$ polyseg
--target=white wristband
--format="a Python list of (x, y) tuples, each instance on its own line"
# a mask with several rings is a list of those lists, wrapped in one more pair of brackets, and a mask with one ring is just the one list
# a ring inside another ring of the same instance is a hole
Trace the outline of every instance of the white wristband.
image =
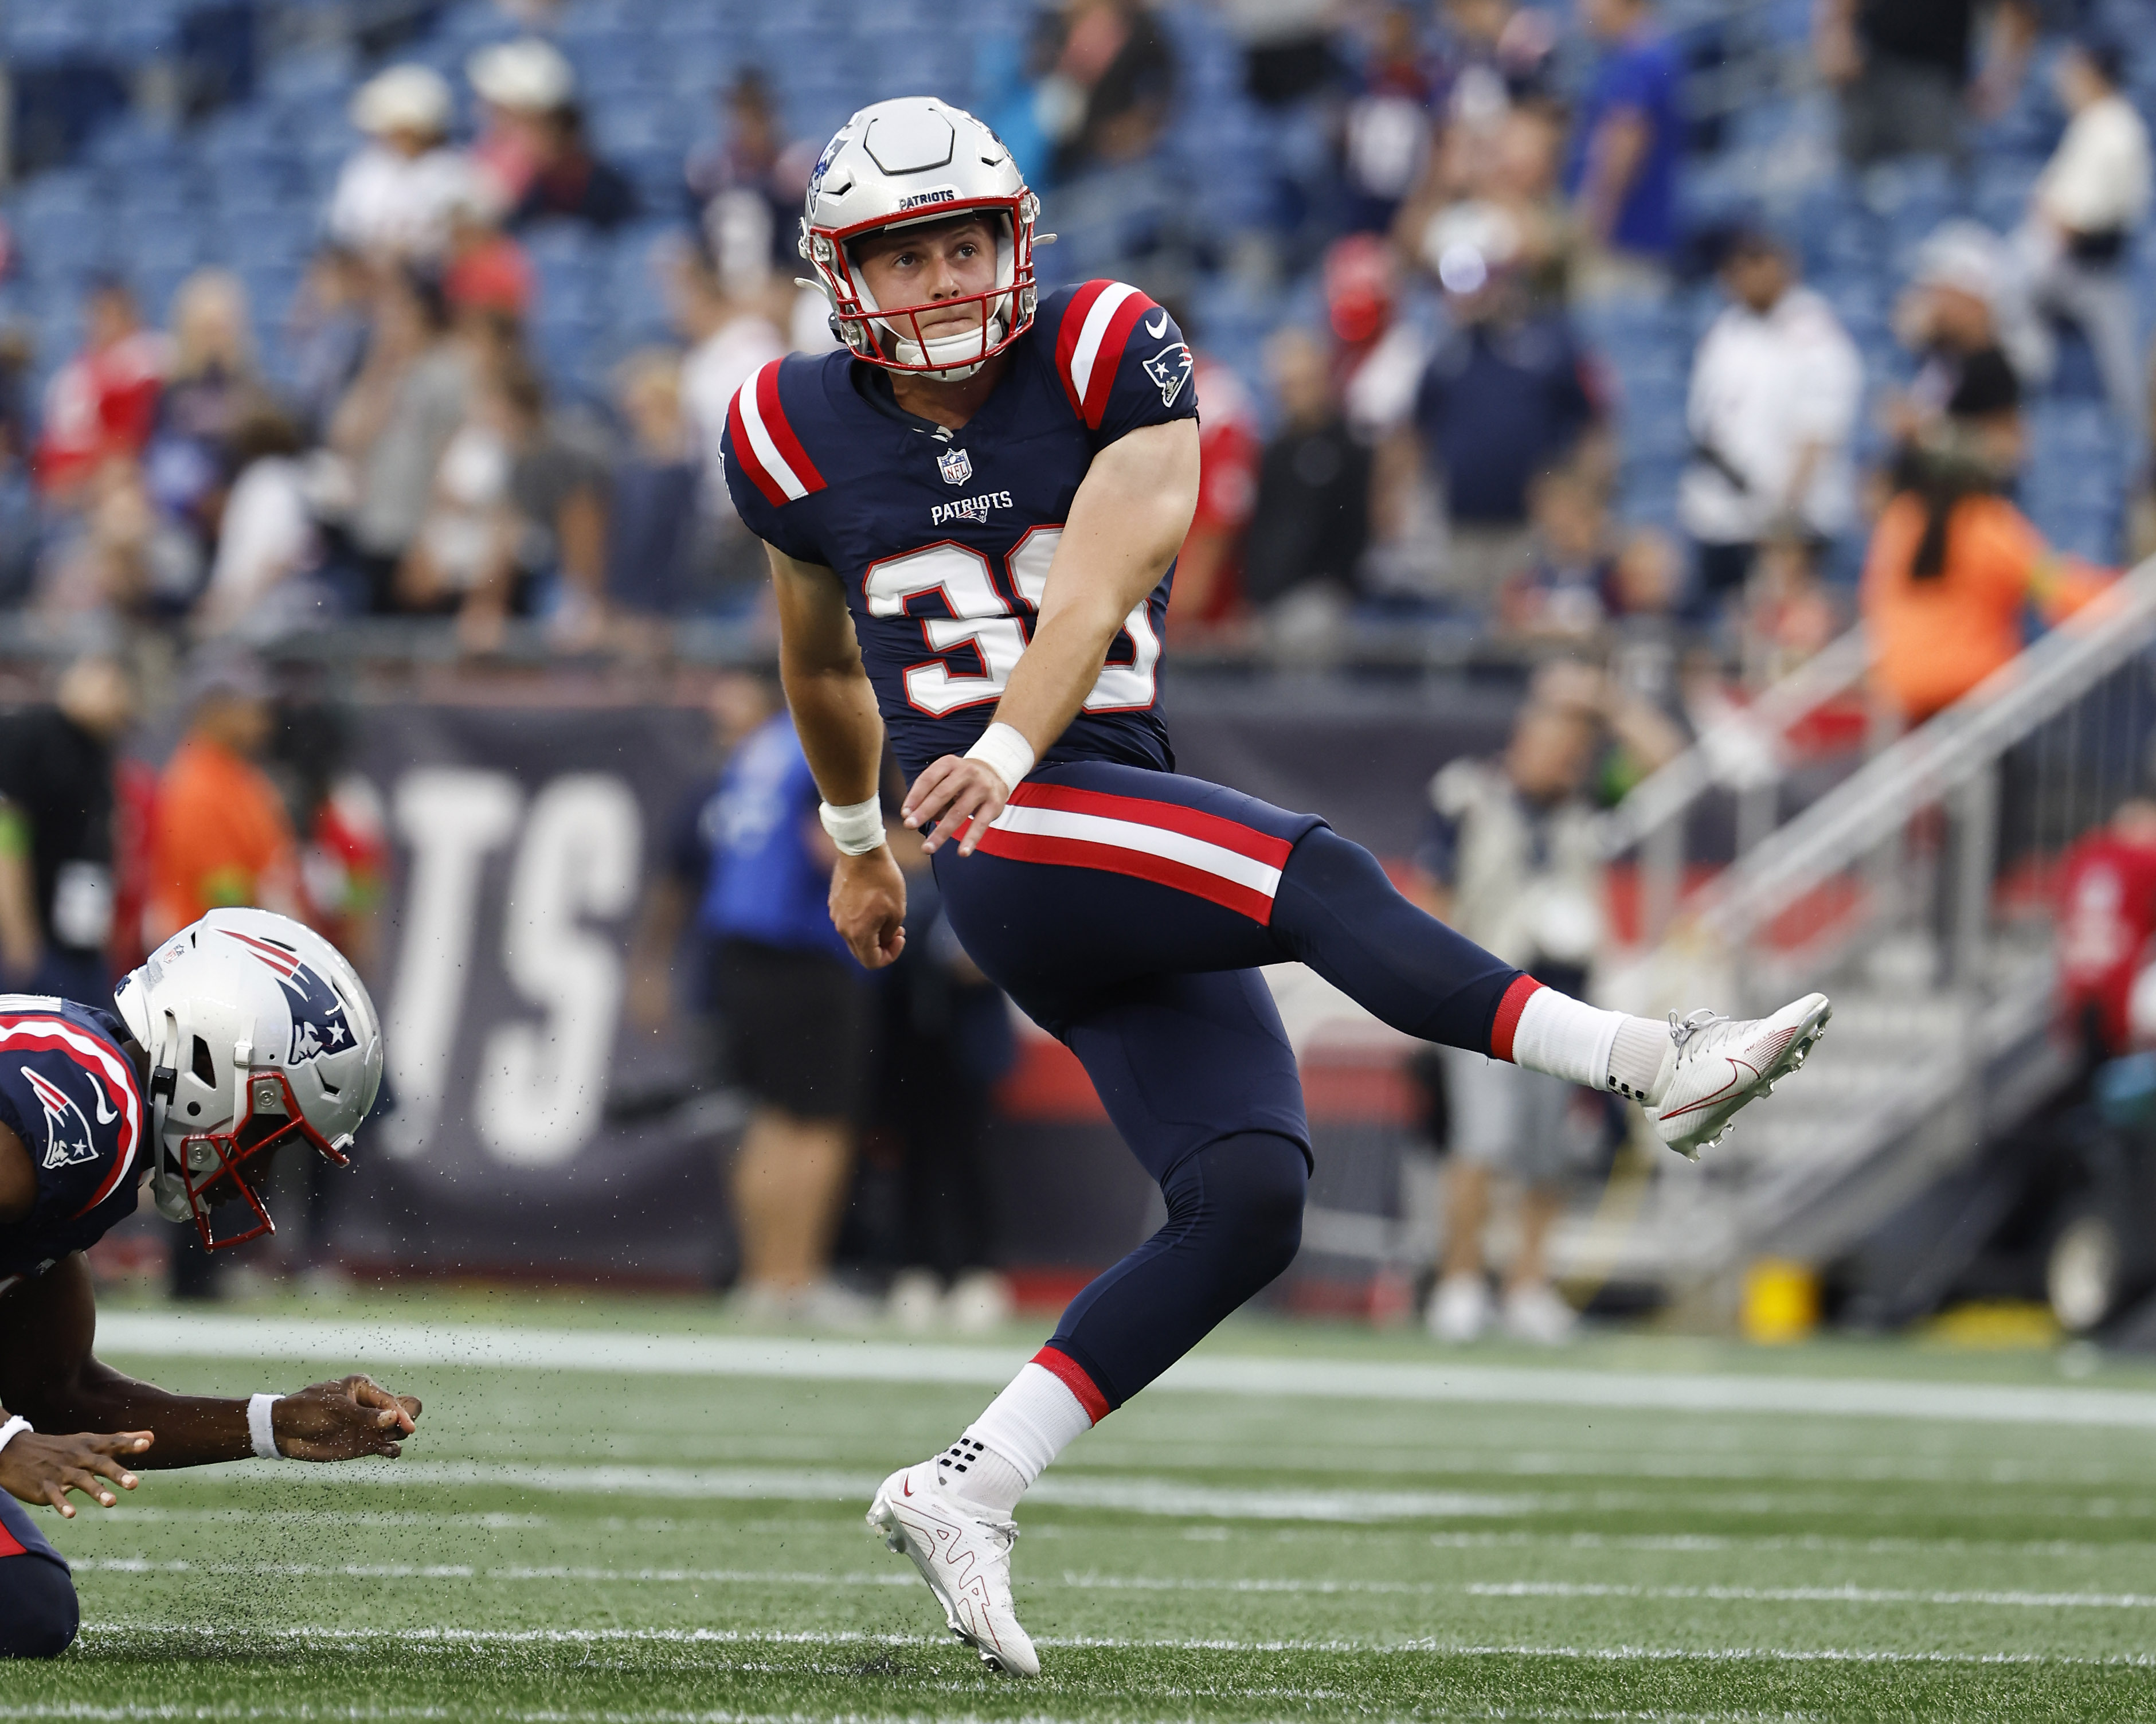
[(17, 1415), (9, 1418), (4, 1424), (0, 1424), (0, 1451), (4, 1451), (10, 1441), (18, 1434), (34, 1430), (28, 1419)]
[(282, 1458), (276, 1444), (271, 1411), (280, 1397), (268, 1393), (256, 1393), (250, 1398), (248, 1406), (248, 1423), (254, 1455), (259, 1459), (271, 1460)]
[(883, 846), (886, 840), (880, 798), (872, 798), (853, 805), (834, 806), (826, 802), (819, 803), (819, 817), (824, 828), (842, 854), (851, 855), (867, 854)]
[(984, 761), (1004, 780), (1007, 793), (1014, 792), (1037, 763), (1034, 751), (1022, 734), (1008, 723), (993, 722), (968, 752), (966, 758)]

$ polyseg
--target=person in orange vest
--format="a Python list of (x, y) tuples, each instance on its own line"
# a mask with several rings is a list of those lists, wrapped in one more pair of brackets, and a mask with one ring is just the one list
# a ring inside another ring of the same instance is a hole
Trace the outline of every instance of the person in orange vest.
[(1874, 641), (1876, 685), (1909, 725), (1918, 725), (1967, 695), (2020, 654), (2025, 643), (2025, 616), (2032, 610), (2047, 627), (2057, 624), (2108, 584), (2108, 572), (2053, 551), (2034, 525), (2000, 491), (2020, 459), (2020, 386), (2003, 357), (1995, 353), (1972, 357), (1948, 404), (1947, 423), (1904, 456), (1893, 495), (1878, 520), (1867, 552), (1861, 593), (1862, 615)]
[(151, 841), (150, 892), (145, 928), (151, 946), (213, 909), (250, 906), (297, 917), (303, 914), (298, 847), (285, 804), (273, 782), (256, 762), (270, 737), (272, 718), (266, 677), (253, 658), (234, 654), (208, 658), (194, 670), (189, 728), (161, 775)]

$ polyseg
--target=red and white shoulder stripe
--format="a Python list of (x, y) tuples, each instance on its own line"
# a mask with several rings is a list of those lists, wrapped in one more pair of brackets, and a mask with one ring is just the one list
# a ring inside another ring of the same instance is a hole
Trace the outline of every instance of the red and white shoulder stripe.
[(103, 1039), (59, 1018), (37, 1014), (0, 1016), (0, 1051), (55, 1051), (63, 1053), (90, 1075), (91, 1081), (102, 1090), (102, 1099), (94, 1098), (92, 1111), (102, 1123), (106, 1121), (107, 1106), (117, 1106), (120, 1150), (110, 1173), (74, 1219), (88, 1213), (112, 1194), (131, 1169), (141, 1139), (142, 1104), (134, 1073), (126, 1060)]
[(1022, 783), (980, 842), (980, 851), (1017, 860), (1086, 868), (1148, 880), (1212, 901), (1268, 925), (1281, 873), (1293, 847), (1291, 841), (1186, 805), (1037, 782)]
[(1129, 285), (1111, 280), (1094, 280), (1078, 288), (1064, 314), (1058, 334), (1056, 354), (1057, 369), (1073, 408), (1091, 429), (1101, 427), (1130, 333), (1141, 320), (1161, 312), (1156, 302)]
[(757, 489), (777, 508), (825, 488), (825, 482), (790, 423), (781, 400), (778, 382), (783, 360), (773, 360), (759, 369), (737, 391), (729, 408), (728, 422), (734, 455)]

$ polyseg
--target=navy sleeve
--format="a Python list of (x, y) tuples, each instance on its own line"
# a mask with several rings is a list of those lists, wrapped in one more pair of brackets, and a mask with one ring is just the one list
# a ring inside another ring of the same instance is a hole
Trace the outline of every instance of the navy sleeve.
[(823, 477), (798, 433), (807, 416), (798, 409), (803, 387), (816, 386), (814, 362), (788, 359), (771, 362), (747, 380), (731, 403), (720, 449), (730, 496), (741, 520), (758, 536), (796, 561), (824, 565), (830, 562), (814, 531), (813, 498), (825, 487)]
[(1041, 311), (1045, 333), (1051, 333), (1055, 366), (1066, 396), (1093, 436), (1095, 448), (1104, 447), (1140, 427), (1198, 416), (1192, 353), (1181, 331), (1166, 310), (1141, 291), (1121, 282), (1096, 280), (1051, 295)]

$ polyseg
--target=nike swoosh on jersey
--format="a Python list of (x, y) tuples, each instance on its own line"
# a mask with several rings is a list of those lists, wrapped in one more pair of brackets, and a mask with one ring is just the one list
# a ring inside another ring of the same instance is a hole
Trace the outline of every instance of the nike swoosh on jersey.
[(1165, 334), (1168, 325), (1167, 313), (1163, 310), (1155, 321), (1148, 321), (1146, 326), (1148, 335), (1158, 340)]
[(110, 1107), (104, 1088), (92, 1075), (90, 1079), (94, 1098), (96, 1120), (100, 1125), (111, 1124), (119, 1119), (119, 1113)]

